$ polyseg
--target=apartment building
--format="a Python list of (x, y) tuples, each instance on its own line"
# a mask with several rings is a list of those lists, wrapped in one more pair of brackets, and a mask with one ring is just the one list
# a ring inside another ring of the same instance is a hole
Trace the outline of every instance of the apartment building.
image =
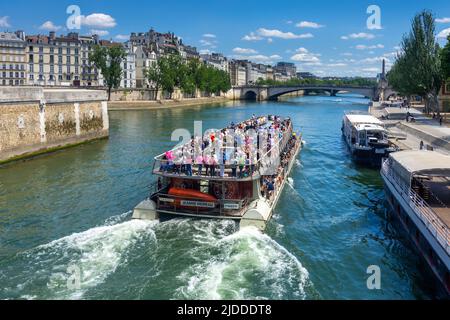
[(283, 78), (289, 78), (287, 79), (295, 78), (297, 75), (297, 71), (296, 67), (294, 63), (286, 62), (278, 62), (276, 66), (274, 67), (275, 73), (280, 74), (281, 74)]
[(200, 55), (201, 59), (205, 64), (213, 67), (219, 70), (226, 71), (224, 72), (229, 72), (229, 64), (228, 60), (223, 54), (217, 53), (213, 53), (209, 54), (204, 54)]
[(89, 60), (89, 55), (94, 45), (99, 43), (98, 36), (81, 36), (77, 33), (70, 33), (66, 36), (57, 37), (55, 32), (50, 32), (48, 36), (42, 35), (26, 36), (26, 53), (28, 68), (28, 84), (44, 86), (98, 86), (98, 71)]
[(26, 56), (25, 47), (26, 45), (24, 32), (20, 31), (15, 32), (0, 32), (0, 86), (11, 86), (26, 85)]
[(123, 74), (120, 86), (122, 88), (136, 88), (136, 49), (131, 42), (126, 42), (123, 46), (126, 53), (126, 57), (121, 65)]
[(232, 60), (229, 67), (230, 73), (231, 82), (232, 86), (242, 86), (247, 84), (247, 68), (246, 68), (248, 61), (236, 60)]
[(147, 80), (145, 74), (145, 70), (151, 66), (156, 65), (157, 61), (157, 56), (156, 51), (149, 47), (143, 45), (139, 45), (135, 47), (136, 65), (136, 70), (135, 74), (136, 80), (136, 87), (141, 88), (150, 88), (151, 84)]

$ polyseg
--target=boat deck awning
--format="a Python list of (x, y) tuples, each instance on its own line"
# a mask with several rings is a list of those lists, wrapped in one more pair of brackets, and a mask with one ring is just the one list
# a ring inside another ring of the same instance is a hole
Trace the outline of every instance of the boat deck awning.
[(424, 174), (422, 175), (445, 176), (450, 176), (450, 156), (431, 151), (412, 151), (402, 151), (391, 154), (390, 157), (393, 161), (396, 168), (397, 169), (401, 168), (408, 173), (408, 176)]
[(373, 124), (381, 126), (383, 126), (383, 122), (376, 118), (370, 115), (360, 114), (347, 114), (346, 116), (350, 122), (354, 125), (361, 124)]

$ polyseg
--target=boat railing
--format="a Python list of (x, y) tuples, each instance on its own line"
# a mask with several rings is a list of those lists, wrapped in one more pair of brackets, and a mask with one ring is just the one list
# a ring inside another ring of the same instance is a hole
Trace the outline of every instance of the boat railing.
[(186, 214), (186, 213), (201, 216), (232, 217), (241, 218), (250, 204), (251, 199), (247, 198), (243, 199), (229, 199), (210, 201), (187, 196), (179, 197), (181, 196), (175, 196), (164, 193), (157, 193), (153, 196), (158, 210), (164, 212)]
[(187, 165), (185, 164), (174, 164), (173, 161), (158, 159), (153, 162), (153, 173), (171, 177), (196, 178), (224, 179), (227, 180), (238, 180), (254, 178), (258, 177), (259, 171), (259, 163), (253, 164), (215, 164), (214, 167), (215, 174), (211, 176), (211, 167), (214, 165), (209, 165), (208, 168), (209, 173), (206, 176), (206, 170), (207, 166), (203, 164), (202, 169), (200, 173), (200, 164), (190, 164), (192, 172), (188, 172)]
[(436, 239), (448, 254), (450, 254), (450, 231), (448, 227), (427, 203), (413, 190), (402, 181), (393, 171), (389, 162), (389, 158), (383, 161), (382, 168), (382, 173), (397, 190), (410, 207), (425, 225), (430, 232)]
[[(241, 180), (245, 178), (258, 178), (261, 170), (270, 166), (279, 158), (279, 152), (282, 152), (286, 147), (293, 133), (293, 129), (292, 122), (289, 122), (289, 126), (283, 133), (283, 138), (268, 151), (261, 156), (257, 157), (259, 160), (253, 162), (251, 161), (244, 164), (234, 163), (236, 164), (222, 164), (218, 163), (214, 164), (215, 172), (214, 176), (203, 174), (203, 172), (209, 166), (202, 164), (202, 170), (200, 173), (200, 165), (195, 163), (195, 159), (191, 159), (191, 164), (175, 163), (172, 161), (164, 159), (164, 153), (154, 158), (152, 171), (156, 174), (163, 174), (169, 176), (197, 177), (205, 177), (222, 179)], [(192, 169), (192, 175), (187, 173), (187, 165)], [(220, 175), (223, 170), (224, 176)], [(210, 167), (214, 165), (209, 165)]]

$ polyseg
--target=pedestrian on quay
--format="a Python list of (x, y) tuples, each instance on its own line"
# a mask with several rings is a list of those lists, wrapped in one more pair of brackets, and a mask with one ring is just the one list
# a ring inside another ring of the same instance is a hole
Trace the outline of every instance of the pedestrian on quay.
[(420, 141), (420, 150), (423, 150), (424, 146), (424, 142), (422, 141)]
[(439, 125), (442, 126), (443, 119), (442, 115), (439, 120)]

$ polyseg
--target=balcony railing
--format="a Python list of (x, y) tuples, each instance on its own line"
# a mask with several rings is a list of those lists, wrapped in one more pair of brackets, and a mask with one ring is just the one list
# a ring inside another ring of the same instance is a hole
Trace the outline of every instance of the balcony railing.
[(396, 189), (397, 191), (408, 204), (413, 211), (425, 225), (430, 232), (440, 244), (447, 253), (450, 254), (450, 232), (447, 226), (427, 203), (413, 190), (402, 181), (393, 171), (389, 163), (389, 159), (387, 159), (383, 162), (382, 169), (382, 173)]

